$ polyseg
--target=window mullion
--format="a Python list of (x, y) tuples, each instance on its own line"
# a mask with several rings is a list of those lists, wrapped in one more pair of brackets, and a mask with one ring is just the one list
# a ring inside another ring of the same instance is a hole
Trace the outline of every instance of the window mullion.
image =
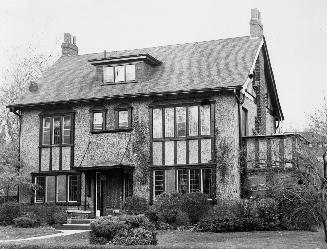
[(200, 190), (203, 194), (204, 191), (203, 186), (203, 169), (200, 169)]

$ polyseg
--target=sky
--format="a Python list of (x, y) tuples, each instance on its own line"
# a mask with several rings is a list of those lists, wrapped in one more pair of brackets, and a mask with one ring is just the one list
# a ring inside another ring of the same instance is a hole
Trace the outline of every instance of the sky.
[(258, 8), (261, 13), (263, 26), (280, 101), (285, 118), (282, 126), (288, 130), (300, 130), (306, 128), (308, 124), (308, 115), (318, 108), (323, 102), (323, 97), (327, 95), (327, 83), (324, 76), (327, 69), (327, 0), (276, 0), (272, 1), (262, 0), (241, 0), (237, 1), (205, 0), (84, 0), (73, 0), (69, 1), (59, 0), (0, 0), (0, 76), (31, 47), (36, 49), (39, 53), (59, 56), (64, 33), (69, 32), (76, 36), (80, 54), (129, 49), (211, 40), (249, 35), (250, 8)]

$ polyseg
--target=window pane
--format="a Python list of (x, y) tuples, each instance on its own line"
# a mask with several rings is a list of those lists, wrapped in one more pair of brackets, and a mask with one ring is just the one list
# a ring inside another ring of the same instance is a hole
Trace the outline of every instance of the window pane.
[(189, 170), (190, 174), (190, 192), (196, 192), (200, 191), (200, 170), (198, 169), (191, 169)]
[(164, 172), (163, 170), (158, 170), (154, 171), (154, 194), (155, 196), (159, 195), (164, 192), (164, 185), (165, 181)]
[(125, 66), (116, 66), (115, 69), (115, 82), (124, 82), (125, 80)]
[(54, 202), (55, 200), (55, 176), (46, 176), (46, 202)]
[(119, 111), (118, 114), (118, 127), (121, 128), (128, 128), (128, 111)]
[(59, 117), (54, 117), (53, 120), (53, 144), (60, 144), (60, 138), (61, 134), (60, 129), (61, 118)]
[(110, 83), (114, 82), (114, 67), (104, 67), (103, 70), (103, 77), (104, 83)]
[(189, 162), (190, 164), (197, 163), (198, 163), (198, 140), (189, 140)]
[(176, 117), (177, 133), (177, 137), (185, 137), (186, 135), (186, 108), (184, 107), (177, 107), (176, 110)]
[(69, 116), (65, 116), (63, 119), (63, 144), (69, 144), (71, 143), (70, 140), (71, 122), (71, 117)]
[(186, 164), (186, 141), (177, 141), (177, 164)]
[(68, 176), (69, 182), (69, 193), (68, 191), (69, 196), (68, 200), (71, 202), (76, 202), (78, 199), (78, 176)]
[(212, 180), (211, 180), (212, 178), (211, 169), (203, 169), (202, 172), (202, 182), (203, 188), (202, 192), (209, 195), (210, 197), (211, 193), (211, 186)]
[(66, 175), (58, 175), (57, 178), (57, 202), (66, 202)]
[(200, 106), (200, 110), (201, 128), (201, 135), (210, 135), (210, 105), (202, 105), (204, 106)]
[(178, 192), (184, 194), (184, 193), (188, 193), (189, 191), (188, 182), (189, 184), (188, 179), (188, 171), (185, 169), (181, 170), (179, 170), (177, 171), (178, 175)]
[(211, 139), (202, 139), (201, 142), (201, 163), (208, 163), (211, 159)]
[(198, 106), (192, 106), (188, 108), (189, 122), (189, 136), (197, 136), (198, 134)]
[(165, 137), (174, 137), (174, 108), (166, 108), (165, 111)]
[(162, 138), (162, 110), (160, 109), (153, 109), (153, 137), (156, 138)]
[(102, 130), (103, 128), (104, 120), (103, 115), (104, 117), (103, 112), (94, 112), (93, 115), (93, 130)]
[(45, 192), (45, 177), (41, 176), (43, 177), (36, 177), (35, 180), (35, 184), (39, 185), (37, 187), (36, 185), (35, 198), (35, 202), (44, 202)]
[(162, 142), (153, 142), (153, 165), (160, 165), (164, 164), (162, 162)]
[(42, 144), (45, 145), (50, 145), (50, 132), (51, 122), (51, 118), (44, 118), (43, 121), (43, 139)]
[(174, 163), (174, 141), (166, 141), (165, 144), (165, 165), (173, 165)]
[(135, 65), (126, 65), (126, 81), (131, 81), (135, 80)]

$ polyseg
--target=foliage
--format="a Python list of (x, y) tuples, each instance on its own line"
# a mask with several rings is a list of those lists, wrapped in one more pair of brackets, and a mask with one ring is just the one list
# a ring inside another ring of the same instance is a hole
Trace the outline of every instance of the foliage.
[(19, 203), (11, 202), (6, 202), (8, 203), (3, 203), (0, 207), (0, 224), (3, 225), (8, 225), (13, 224), (15, 218), (19, 217), (21, 215), (21, 211)]
[(196, 192), (194, 193), (189, 193), (182, 195), (181, 200), (181, 210), (187, 214), (188, 214), (190, 222), (193, 224), (197, 223), (200, 219), (206, 215), (210, 207), (210, 204), (208, 200), (208, 196), (200, 192)]
[(256, 231), (273, 230), (278, 230), (282, 228), (281, 223), (281, 218), (282, 216), (279, 211), (278, 202), (271, 198), (265, 198), (261, 199), (246, 199), (237, 201), (221, 202), (213, 208), (207, 216), (199, 221), (198, 228), (200, 231), (221, 232)]
[(217, 165), (219, 169), (221, 177), (221, 181), (224, 181), (227, 174), (228, 169), (232, 158), (232, 141), (231, 143), (228, 139), (224, 138), (219, 142), (217, 152), (217, 160), (218, 164)]
[(119, 245), (155, 245), (157, 242), (156, 237), (156, 233), (154, 232), (155, 226), (143, 215), (122, 215), (120, 216), (114, 216), (102, 217), (98, 219), (91, 223), (90, 240), (90, 244), (107, 244), (107, 243)]
[(176, 218), (179, 212), (182, 211), (181, 205), (181, 201), (182, 195), (179, 193), (172, 193), (166, 194), (168, 193), (163, 193), (157, 197), (154, 203), (153, 208), (159, 220), (166, 223), (173, 224), (176, 222)]
[(53, 214), (53, 223), (56, 224), (65, 224), (67, 222), (67, 218), (68, 216), (66, 211), (62, 209), (57, 209)]
[(125, 209), (128, 214), (136, 215), (139, 214), (144, 214), (146, 211), (148, 207), (147, 200), (144, 198), (133, 195), (133, 196), (128, 197), (125, 199), (124, 206), (124, 211)]
[(13, 220), (14, 224), (15, 227), (19, 227), (26, 228), (35, 227), (39, 225), (37, 219), (27, 216), (21, 216), (19, 217), (18, 217)]

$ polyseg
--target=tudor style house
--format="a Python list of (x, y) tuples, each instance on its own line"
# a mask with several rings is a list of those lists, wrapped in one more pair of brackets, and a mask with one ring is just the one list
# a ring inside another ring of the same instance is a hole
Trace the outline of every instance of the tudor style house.
[[(77, 209), (92, 211), (96, 216), (108, 214), (115, 209), (121, 209), (126, 196), (135, 195), (144, 197), (151, 203), (160, 193), (177, 191), (183, 193), (200, 191), (207, 194), (211, 199), (222, 198), (239, 198), (241, 194), (240, 152), (242, 145), (242, 138), (269, 135), (273, 136), (279, 123), (283, 118), (267, 48), (259, 11), (252, 9), (249, 36), (150, 48), (79, 55), (75, 38), (66, 32), (62, 46), (62, 56), (36, 83), (32, 83), (27, 94), (9, 106), (10, 110), (19, 116), (21, 125), (20, 144), (21, 160), (32, 168), (31, 180), (40, 186), (30, 197), (22, 188), (20, 194), (20, 202), (55, 203)], [(222, 143), (228, 146), (228, 154), (224, 156)]]

